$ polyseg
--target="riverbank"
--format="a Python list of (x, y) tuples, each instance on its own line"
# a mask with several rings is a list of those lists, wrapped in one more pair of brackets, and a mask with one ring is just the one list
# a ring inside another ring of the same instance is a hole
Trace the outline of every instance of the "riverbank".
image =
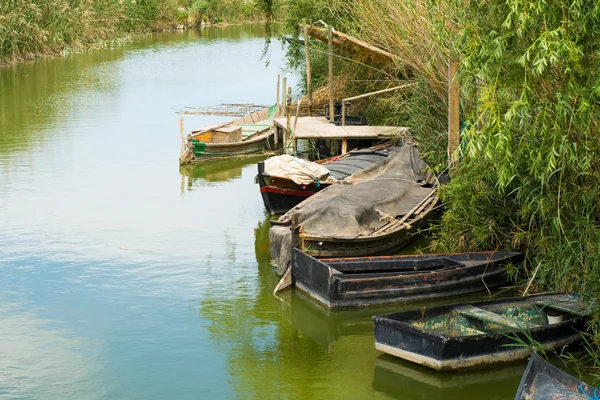
[(83, 51), (94, 48), (108, 47), (130, 39), (132, 35), (146, 32), (172, 30), (224, 23), (237, 23), (243, 21), (258, 21), (264, 19), (262, 12), (254, 3), (243, 0), (232, 0), (224, 2), (213, 1), (169, 0), (154, 0), (146, 1), (126, 0), (122, 1), (104, 0), (75, 4), (66, 0), (28, 0), (25, 4), (12, 2), (1, 2), (0, 7), (0, 68), (18, 62), (29, 61), (42, 56), (52, 56)]

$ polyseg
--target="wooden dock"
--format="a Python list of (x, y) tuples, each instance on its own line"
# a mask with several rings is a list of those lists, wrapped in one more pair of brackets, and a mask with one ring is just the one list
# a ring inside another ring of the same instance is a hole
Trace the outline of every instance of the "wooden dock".
[(290, 124), (296, 128), (292, 128), (292, 136), (288, 131), (286, 118), (276, 118), (274, 121), (275, 128), (283, 133), (284, 143), (291, 141), (294, 151), (297, 147), (297, 139), (337, 139), (342, 140), (342, 154), (347, 153), (347, 139), (389, 139), (403, 137), (410, 129), (405, 127), (383, 126), (340, 126), (330, 123), (328, 119), (324, 117), (298, 117), (296, 122), (293, 117)]

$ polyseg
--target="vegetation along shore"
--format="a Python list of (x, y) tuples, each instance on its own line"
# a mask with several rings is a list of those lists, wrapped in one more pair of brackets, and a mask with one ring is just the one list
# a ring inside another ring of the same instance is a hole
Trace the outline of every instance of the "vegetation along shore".
[(131, 34), (148, 31), (194, 27), (203, 23), (234, 22), (259, 20), (264, 18), (264, 14), (256, 2), (244, 0), (105, 0), (88, 1), (84, 0), (69, 1), (65, 0), (11, 0), (0, 2), (0, 66), (13, 62), (29, 60), (42, 55), (52, 55), (105, 46), (113, 41), (121, 40)]

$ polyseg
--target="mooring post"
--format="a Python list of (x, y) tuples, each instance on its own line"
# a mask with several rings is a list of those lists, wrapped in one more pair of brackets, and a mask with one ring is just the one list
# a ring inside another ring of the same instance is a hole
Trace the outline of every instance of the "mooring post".
[(291, 129), (291, 115), (292, 93), (292, 88), (290, 87), (289, 86), (286, 102), (287, 130), (285, 137), (284, 143), (286, 154), (290, 154), (290, 151), (288, 146), (291, 135), (292, 134)]
[(309, 44), (308, 27), (306, 23), (306, 19), (303, 19), (304, 31), (305, 50), (306, 56), (306, 68), (307, 90), (308, 117), (312, 117), (312, 108), (313, 104), (312, 93), (312, 83), (311, 72), (310, 55)]
[(280, 109), (280, 74), (278, 74), (277, 77), (277, 83), (276, 102), (276, 114), (279, 115)]
[(448, 104), (449, 108), (448, 113), (448, 164), (450, 175), (458, 165), (459, 158), (460, 134), (460, 87), (457, 75), (458, 75), (458, 62), (453, 60), (449, 60), (448, 77), (449, 88), (448, 93)]
[(332, 26), (328, 25), (328, 49), (329, 55), (328, 59), (329, 65), (329, 107), (330, 123), (334, 123), (334, 103), (333, 68), (333, 37)]
[(184, 120), (185, 119), (181, 118), (179, 120), (181, 139), (181, 150), (180, 157), (185, 152), (186, 144), (184, 126)]
[(286, 108), (286, 103), (287, 83), (287, 79), (284, 75), (283, 79), (282, 88), (282, 112), (285, 116)]

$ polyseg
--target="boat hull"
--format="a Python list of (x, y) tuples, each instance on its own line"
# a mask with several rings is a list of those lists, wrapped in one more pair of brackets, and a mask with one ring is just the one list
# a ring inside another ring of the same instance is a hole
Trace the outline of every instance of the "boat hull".
[[(579, 313), (574, 308), (569, 312), (565, 312), (566, 317), (563, 322), (551, 325), (538, 324), (516, 329), (495, 330), (491, 333), (481, 332), (473, 334), (442, 334), (433, 330), (427, 330), (419, 327), (419, 323), (426, 324), (431, 323), (436, 324), (452, 311), (473, 307), (481, 309), (535, 306), (536, 302), (547, 303), (572, 302), (579, 303), (575, 294), (544, 295), (469, 303), (415, 310), (385, 315), (377, 315), (373, 317), (376, 348), (381, 351), (436, 370), (464, 370), (487, 367), (503, 363), (513, 362), (526, 359), (531, 353), (531, 347), (515, 347), (516, 339), (526, 343), (532, 339), (547, 350), (555, 349), (574, 344), (581, 340), (579, 332), (585, 329), (587, 317), (585, 313)], [(438, 326), (444, 325), (440, 321)]]
[[(516, 395), (514, 400), (542, 400), (554, 398), (558, 398), (566, 400), (573, 399), (571, 400), (593, 398), (596, 389), (570, 375), (544, 360), (535, 353), (531, 355), (531, 358), (523, 375)], [(589, 395), (590, 396), (583, 396), (583, 392)]]
[(195, 152), (193, 156), (189, 161), (190, 163), (194, 163), (218, 159), (221, 158), (246, 155), (259, 153), (269, 149), (273, 149), (273, 132), (262, 134), (257, 137), (245, 141), (230, 143), (207, 143), (202, 152)]
[(505, 266), (509, 263), (519, 263), (522, 258), (521, 253), (503, 252), (465, 253), (433, 255), (414, 255), (383, 257), (317, 259), (295, 248), (292, 257), (292, 272), (297, 289), (330, 309), (365, 307), (396, 303), (404, 303), (460, 295), (482, 291), (500, 286), (507, 282)]

